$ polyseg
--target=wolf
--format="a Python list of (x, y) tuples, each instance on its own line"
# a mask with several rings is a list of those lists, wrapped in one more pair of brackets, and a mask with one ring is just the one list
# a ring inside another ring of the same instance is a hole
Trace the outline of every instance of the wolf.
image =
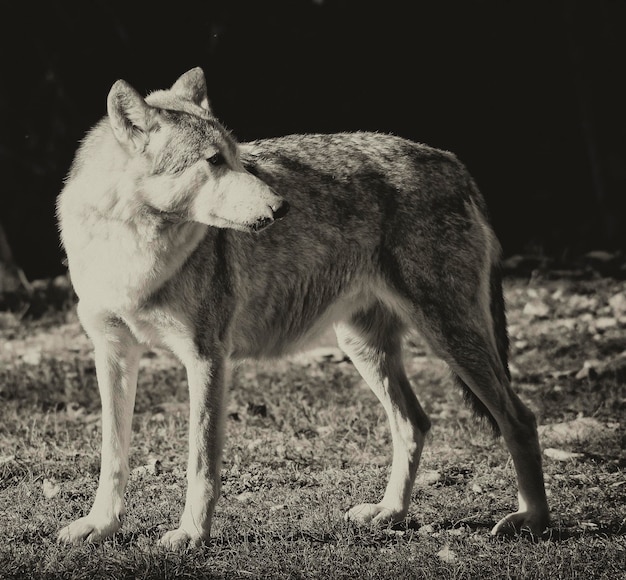
[(124, 80), (114, 83), (107, 98), (107, 115), (90, 131), (80, 146), (57, 203), (58, 218), (81, 323), (93, 343), (102, 410), (102, 445), (99, 483), (91, 511), (62, 529), (58, 539), (65, 542), (99, 541), (116, 533), (122, 522), (132, 418), (140, 356), (145, 348), (155, 345), (169, 348), (185, 366), (189, 387), (189, 443), (186, 498), (179, 527), (165, 533), (160, 543), (169, 548), (200, 544), (209, 538), (213, 513), (219, 495), (225, 388), (230, 362), (248, 358), (275, 357), (304, 348), (311, 337), (333, 324), (339, 344), (382, 403), (389, 421), (394, 449), (390, 477), (381, 501), (353, 506), (345, 516), (358, 524), (388, 524), (405, 520), (429, 421), (408, 380), (402, 362), (403, 338), (407, 330), (418, 330), (436, 354), (447, 363), (470, 403), (503, 437), (516, 469), (519, 508), (496, 524), (491, 533), (543, 532), (549, 520), (535, 417), (511, 389), (508, 365), (508, 343), (500, 264), (501, 249), (488, 219), (486, 205), (470, 174), (453, 154), (391, 135), (366, 132), (294, 135), (239, 144), (211, 112), (203, 70), (197, 67), (183, 74), (170, 88), (142, 96)]

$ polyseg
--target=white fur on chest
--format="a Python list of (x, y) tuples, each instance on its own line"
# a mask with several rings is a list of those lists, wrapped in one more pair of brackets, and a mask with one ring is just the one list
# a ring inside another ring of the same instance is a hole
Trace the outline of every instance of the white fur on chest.
[(119, 222), (108, 222), (102, 225), (96, 222), (73, 232), (71, 227), (64, 229), (64, 241), (67, 251), (72, 282), (81, 301), (96, 304), (114, 314), (136, 309), (170, 279), (179, 269), (204, 236), (207, 227), (197, 224), (188, 224), (174, 235), (170, 233), (152, 234), (134, 224)]

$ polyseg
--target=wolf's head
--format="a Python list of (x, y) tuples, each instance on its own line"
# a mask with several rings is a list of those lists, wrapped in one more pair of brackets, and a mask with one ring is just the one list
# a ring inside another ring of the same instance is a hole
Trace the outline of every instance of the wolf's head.
[(285, 215), (289, 207), (286, 201), (279, 196), (266, 184), (245, 170), (239, 158), (237, 143), (212, 114), (208, 102), (205, 78), (201, 68), (194, 68), (181, 76), (170, 89), (157, 91), (144, 98), (124, 80), (117, 81), (110, 90), (107, 101), (109, 121), (116, 139), (133, 163), (137, 196), (144, 207), (167, 220), (176, 221), (194, 221), (208, 225), (245, 231), (259, 231)]

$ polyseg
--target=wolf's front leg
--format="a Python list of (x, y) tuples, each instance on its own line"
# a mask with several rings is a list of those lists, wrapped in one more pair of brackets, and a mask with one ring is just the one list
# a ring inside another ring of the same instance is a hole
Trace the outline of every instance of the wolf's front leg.
[(99, 541), (114, 534), (121, 527), (121, 519), (124, 513), (124, 493), (129, 473), (128, 456), (133, 412), (141, 347), (123, 322), (105, 315), (92, 315), (79, 306), (79, 314), (85, 328), (94, 343), (96, 368), (102, 408), (102, 443), (100, 477), (95, 499), (90, 512), (61, 530), (58, 536), (59, 541), (71, 543), (86, 541)]
[(197, 546), (209, 539), (212, 516), (220, 491), (220, 476), (223, 435), (224, 363), (221, 357), (216, 357), (211, 360), (200, 360), (194, 357), (191, 361), (181, 357), (187, 369), (190, 397), (189, 442), (189, 452), (187, 472), (187, 491), (185, 504), (179, 527), (165, 534), (160, 543), (167, 548), (177, 549), (189, 545)]

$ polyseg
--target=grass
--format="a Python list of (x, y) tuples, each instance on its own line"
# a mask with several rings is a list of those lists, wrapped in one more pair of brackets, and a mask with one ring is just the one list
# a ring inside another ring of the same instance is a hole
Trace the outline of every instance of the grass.
[[(624, 420), (626, 389), (624, 321), (607, 307), (609, 297), (626, 289), (626, 285), (617, 281), (507, 281), (515, 387), (540, 417), (542, 447), (580, 454), (564, 461), (545, 457), (545, 472), (554, 523), (547, 537), (537, 543), (526, 537), (491, 538), (489, 528), (516, 505), (513, 467), (501, 443), (476, 426), (442, 364), (430, 356), (419, 339), (410, 339), (406, 366), (415, 388), (433, 421), (407, 522), (389, 529), (359, 529), (344, 521), (343, 513), (354, 504), (381, 497), (388, 474), (391, 444), (384, 412), (350, 364), (296, 358), (276, 364), (246, 363), (235, 370), (228, 411), (222, 497), (217, 506), (211, 542), (203, 548), (174, 553), (156, 546), (161, 534), (178, 523), (185, 491), (187, 402), (185, 374), (167, 354), (155, 353), (143, 360), (135, 414), (126, 518), (121, 532), (101, 545), (61, 546), (54, 541), (59, 528), (88, 511), (97, 485), (100, 437), (99, 403), (91, 350), (71, 312), (20, 325), (4, 323), (0, 342), (0, 578), (547, 578), (622, 578), (626, 559), (626, 427)], [(535, 299), (550, 306), (549, 319), (524, 314), (524, 305)], [(617, 320), (597, 331), (594, 320), (612, 316)], [(579, 375), (585, 361), (594, 361), (590, 373)]]

